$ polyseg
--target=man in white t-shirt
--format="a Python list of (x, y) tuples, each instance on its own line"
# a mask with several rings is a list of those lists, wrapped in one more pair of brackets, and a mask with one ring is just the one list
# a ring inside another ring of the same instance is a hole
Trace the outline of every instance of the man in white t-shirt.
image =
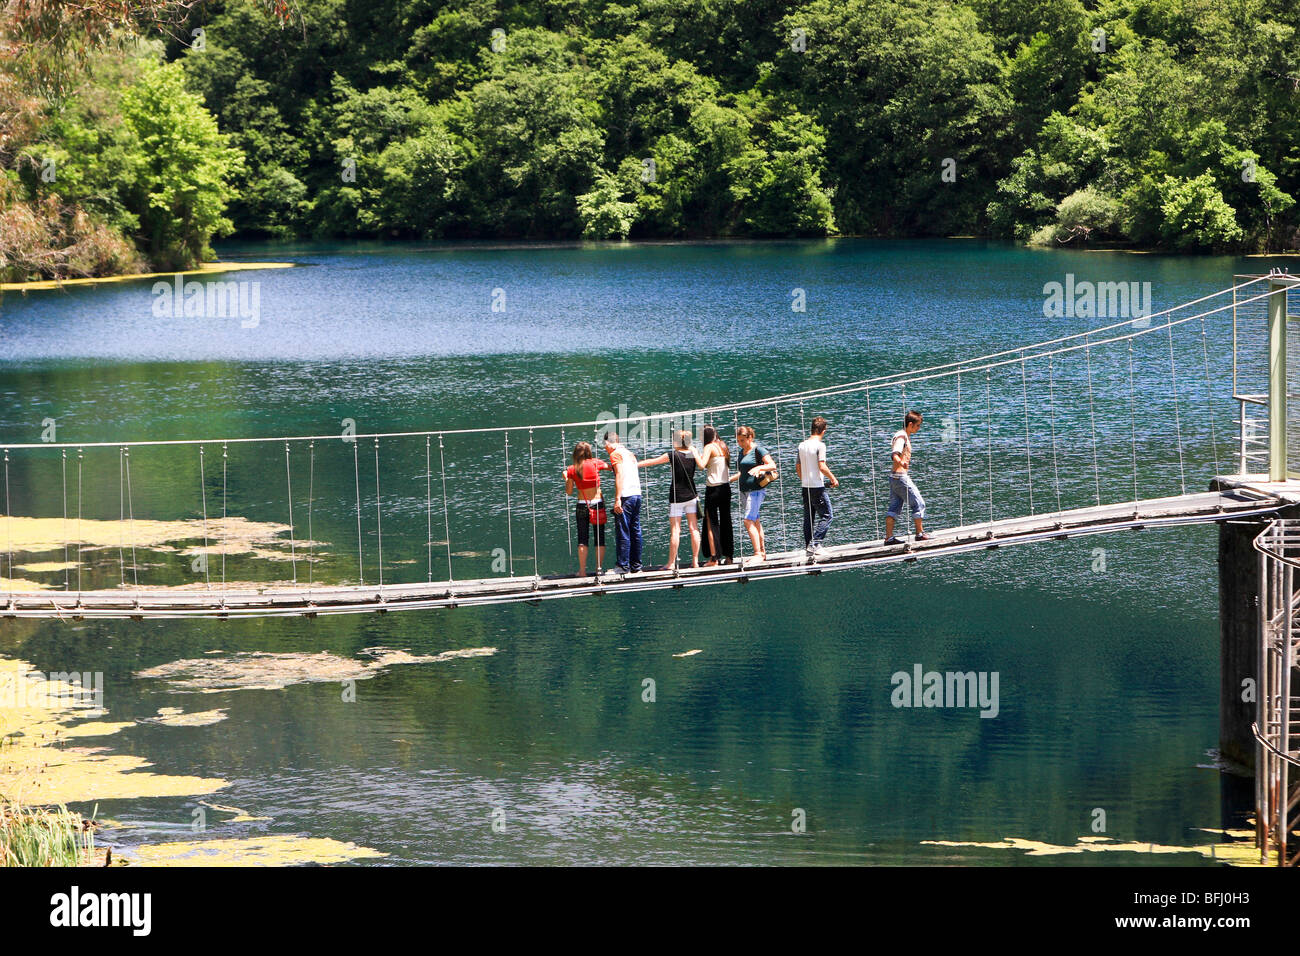
[(923, 531), (923, 519), (925, 512), (925, 502), (910, 476), (910, 466), (912, 454), (911, 436), (919, 430), (922, 422), (922, 414), (912, 409), (905, 414), (904, 428), (894, 434), (891, 443), (890, 501), (886, 516), (885, 545), (895, 545), (903, 543), (894, 534), (895, 521), (901, 513), (905, 501), (909, 504), (913, 515), (917, 541), (930, 540), (930, 536)]
[(801, 480), (803, 507), (803, 530), (806, 550), (813, 555), (821, 548), (833, 517), (830, 499), (825, 487), (828, 480), (832, 487), (838, 487), (838, 480), (827, 465), (824, 437), (828, 423), (824, 417), (818, 416), (812, 420), (810, 437), (798, 445), (796, 470)]
[(635, 454), (622, 443), (617, 432), (612, 430), (605, 434), (604, 443), (615, 477), (615, 498), (613, 503), (617, 559), (613, 571), (622, 574), (642, 571), (642, 533), (640, 521), (642, 494), (638, 463)]

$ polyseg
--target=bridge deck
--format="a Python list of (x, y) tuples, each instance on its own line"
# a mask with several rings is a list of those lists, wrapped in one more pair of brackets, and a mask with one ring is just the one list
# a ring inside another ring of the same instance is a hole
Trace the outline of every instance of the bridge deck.
[(715, 567), (601, 576), (512, 577), (375, 586), (305, 586), (222, 590), (219, 584), (204, 590), (121, 588), (111, 590), (14, 592), (0, 616), (28, 618), (163, 618), (283, 616), (366, 612), (479, 605), (697, 586), (807, 574), (910, 561), (1026, 543), (1136, 529), (1194, 524), (1269, 513), (1296, 501), (1291, 494), (1274, 494), (1260, 486), (1228, 488), (1224, 490), (999, 520), (932, 532), (931, 541), (889, 546), (878, 540), (828, 547), (810, 562), (802, 550), (770, 554), (765, 563), (750, 561)]

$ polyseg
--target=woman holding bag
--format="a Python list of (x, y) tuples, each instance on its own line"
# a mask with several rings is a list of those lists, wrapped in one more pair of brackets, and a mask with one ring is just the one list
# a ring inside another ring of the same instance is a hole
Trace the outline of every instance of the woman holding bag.
[(766, 561), (765, 538), (759, 514), (767, 485), (778, 477), (777, 466), (766, 449), (755, 441), (755, 430), (749, 426), (741, 426), (735, 434), (740, 448), (739, 471), (731, 480), (737, 480), (742, 499), (742, 510), (745, 526), (758, 561)]

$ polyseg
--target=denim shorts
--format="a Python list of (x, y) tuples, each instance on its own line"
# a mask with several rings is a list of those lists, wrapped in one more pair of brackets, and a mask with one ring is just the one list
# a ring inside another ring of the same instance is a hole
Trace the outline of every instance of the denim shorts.
[(758, 521), (760, 508), (766, 493), (766, 489), (760, 489), (755, 491), (746, 492), (744, 496), (744, 520), (753, 521)]
[(905, 501), (910, 506), (913, 517), (919, 519), (925, 517), (925, 501), (907, 472), (890, 474), (890, 501), (887, 511), (887, 515), (896, 519), (900, 516)]

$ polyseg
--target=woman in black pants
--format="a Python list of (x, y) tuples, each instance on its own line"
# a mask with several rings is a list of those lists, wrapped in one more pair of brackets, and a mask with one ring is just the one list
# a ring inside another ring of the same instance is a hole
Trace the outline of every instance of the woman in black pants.
[(710, 559), (705, 566), (733, 563), (734, 557), (734, 539), (731, 514), (730, 455), (728, 446), (720, 437), (713, 426), (706, 426), (703, 431), (704, 447), (701, 456), (707, 477), (704, 505), (705, 519), (705, 538)]

